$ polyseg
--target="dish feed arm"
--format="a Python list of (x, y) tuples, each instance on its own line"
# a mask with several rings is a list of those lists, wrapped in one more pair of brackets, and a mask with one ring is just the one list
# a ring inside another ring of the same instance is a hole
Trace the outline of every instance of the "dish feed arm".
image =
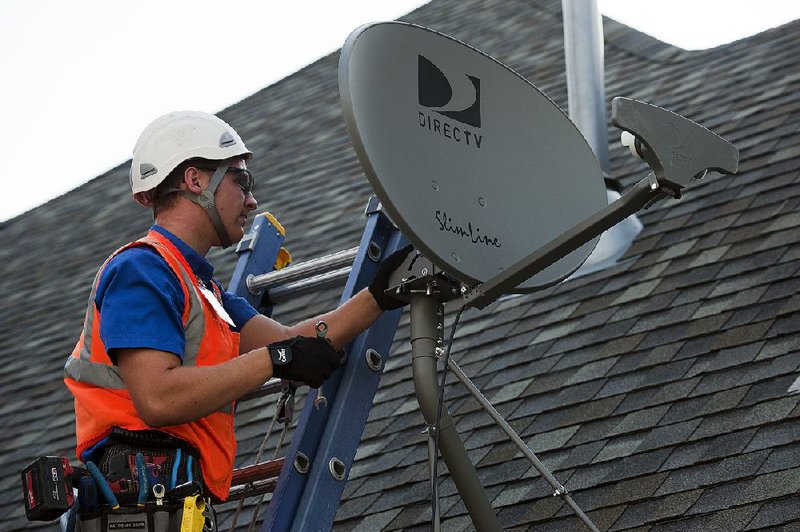
[(681, 116), (656, 106), (625, 98), (615, 98), (612, 103), (612, 123), (633, 135), (635, 152), (646, 161), (653, 171), (619, 199), (594, 215), (579, 223), (491, 279), (475, 287), (463, 296), (461, 305), (481, 309), (529, 278), (546, 268), (633, 213), (666, 196), (680, 198), (682, 189), (689, 185), (690, 178), (701, 179), (709, 169), (729, 174), (735, 173), (738, 168), (738, 149), (709, 130)]

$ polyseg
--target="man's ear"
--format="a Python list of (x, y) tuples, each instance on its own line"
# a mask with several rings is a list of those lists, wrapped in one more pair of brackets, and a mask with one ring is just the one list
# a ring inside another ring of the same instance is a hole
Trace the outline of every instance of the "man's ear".
[(206, 185), (202, 177), (203, 175), (196, 167), (188, 166), (184, 172), (184, 177), (183, 181), (189, 191), (195, 194), (200, 194)]
[(147, 191), (135, 193), (133, 196), (136, 202), (144, 207), (148, 208), (152, 208), (156, 195), (156, 189), (152, 189)]

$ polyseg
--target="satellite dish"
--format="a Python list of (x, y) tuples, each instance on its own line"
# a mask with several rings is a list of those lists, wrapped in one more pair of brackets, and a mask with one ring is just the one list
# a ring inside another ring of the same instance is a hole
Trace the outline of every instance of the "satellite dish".
[[(498, 61), (457, 40), (424, 27), (397, 22), (364, 25), (353, 32), (343, 46), (339, 67), (339, 83), (344, 115), (354, 146), (368, 179), (390, 217), (416, 247), (436, 265), (471, 286), (485, 282), (608, 204), (602, 171), (586, 140), (560, 108), (533, 85)], [(577, 269), (593, 251), (597, 237), (522, 283), (514, 291), (529, 292), (558, 283)]]

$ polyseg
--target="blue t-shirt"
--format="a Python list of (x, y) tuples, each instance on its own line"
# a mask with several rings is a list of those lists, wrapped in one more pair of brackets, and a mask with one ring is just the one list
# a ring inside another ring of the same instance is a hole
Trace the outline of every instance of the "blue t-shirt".
[[(122, 251), (111, 259), (101, 274), (94, 302), (101, 314), (100, 335), (111, 360), (115, 363), (114, 349), (125, 348), (150, 348), (172, 353), (182, 359), (185, 343), (182, 316), (186, 302), (180, 282), (164, 259), (151, 246), (135, 246)], [(226, 292), (213, 277), (214, 268), (206, 259), (172, 233), (154, 224), (152, 229), (169, 239), (183, 255), (199, 282), (209, 287), (212, 282), (216, 284), (221, 293), (223, 307), (234, 323), (231, 329), (238, 332), (257, 312), (245, 299)], [(84, 452), (81, 457), (84, 462), (88, 460), (97, 461), (101, 456), (107, 442), (105, 438)]]
[[(186, 302), (180, 282), (164, 259), (151, 246), (136, 246), (122, 251), (110, 260), (99, 279), (95, 303), (101, 315), (100, 336), (110, 357), (114, 362), (113, 350), (121, 348), (147, 348), (170, 352), (182, 358), (185, 347), (185, 340), (182, 317)], [(226, 292), (213, 277), (214, 267), (202, 256), (180, 239), (162, 227), (154, 224), (151, 228), (170, 240), (182, 254), (200, 282), (209, 288), (212, 281), (220, 289), (223, 307), (234, 323), (232, 330), (238, 332), (257, 312), (245, 299)]]

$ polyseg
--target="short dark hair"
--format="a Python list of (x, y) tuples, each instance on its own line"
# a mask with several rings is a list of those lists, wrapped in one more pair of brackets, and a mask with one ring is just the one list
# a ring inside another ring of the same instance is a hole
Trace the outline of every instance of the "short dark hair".
[(189, 159), (181, 163), (172, 170), (164, 180), (155, 188), (155, 197), (153, 201), (153, 212), (155, 217), (161, 212), (173, 206), (177, 200), (176, 194), (173, 190), (179, 188), (184, 176), (186, 169), (190, 167), (216, 168), (219, 162), (197, 157)]

